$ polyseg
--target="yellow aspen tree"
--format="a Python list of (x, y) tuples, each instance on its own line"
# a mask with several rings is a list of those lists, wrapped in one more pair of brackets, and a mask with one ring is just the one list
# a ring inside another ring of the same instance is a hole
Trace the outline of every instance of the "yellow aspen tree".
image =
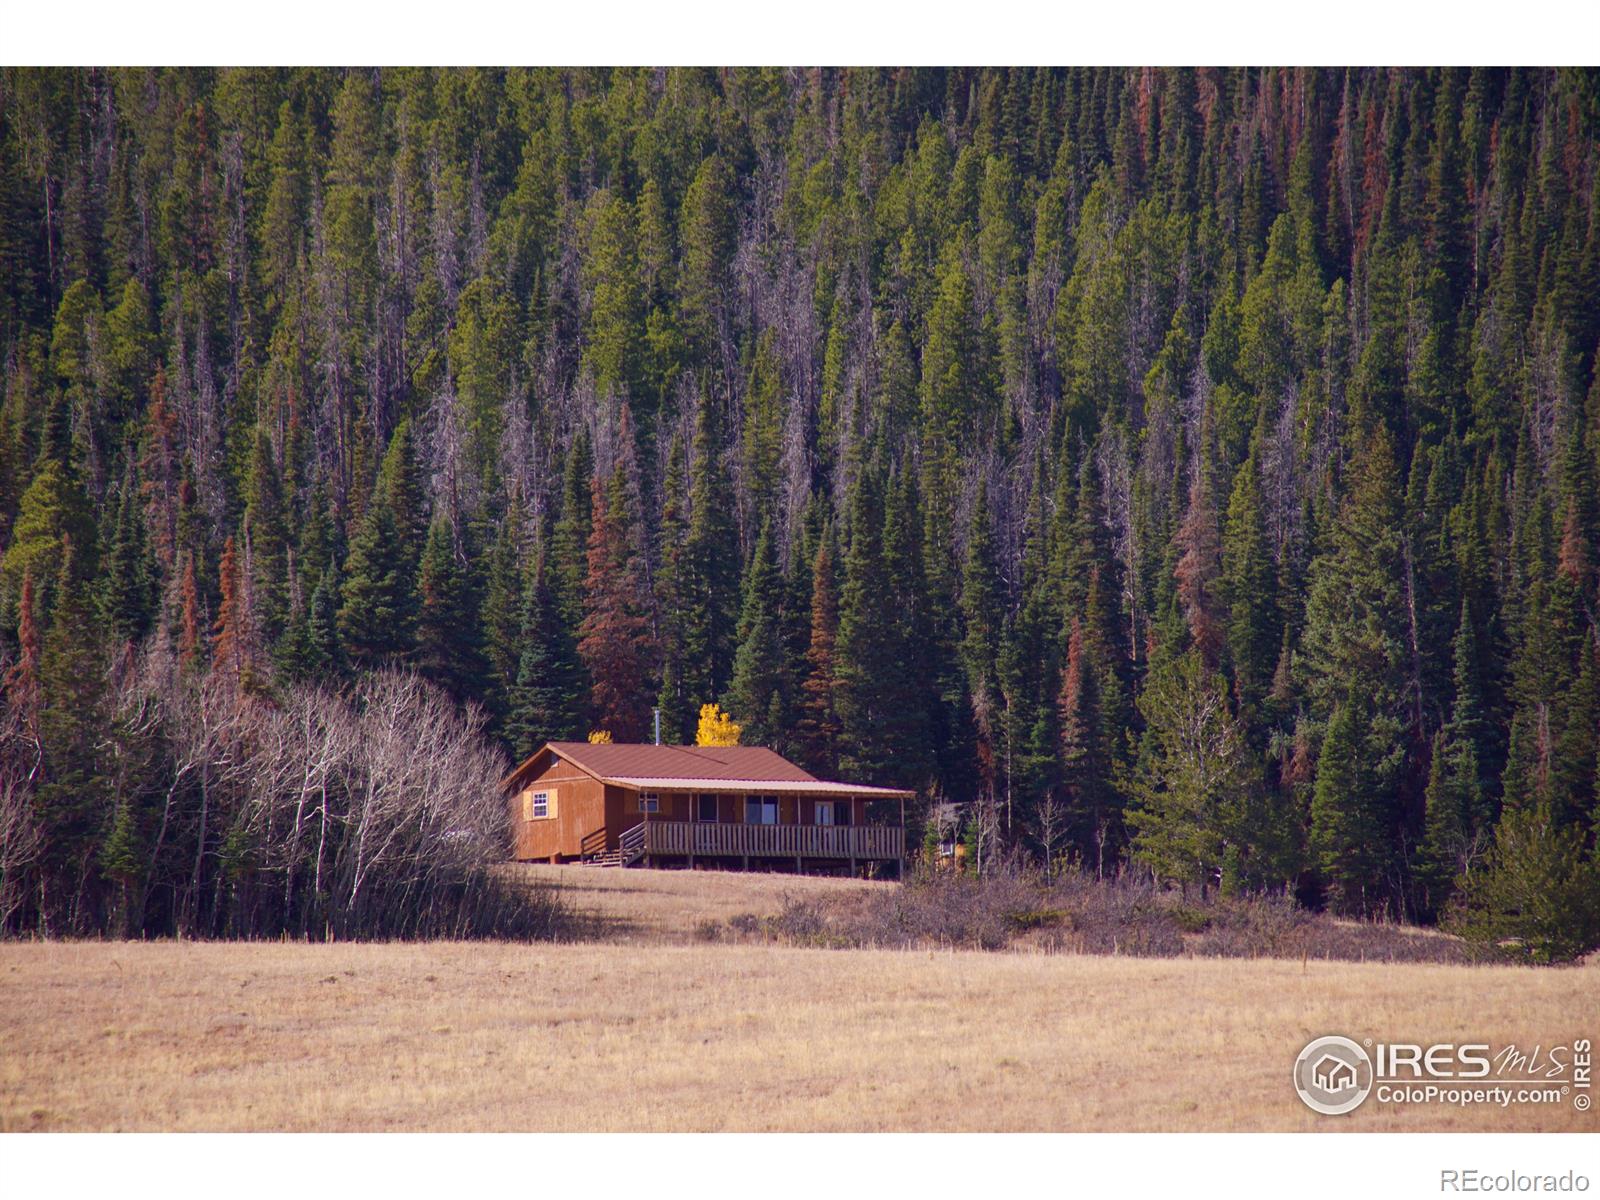
[(739, 745), (741, 726), (733, 722), (729, 714), (721, 711), (717, 704), (704, 704), (700, 710), (696, 741), (697, 746), (719, 747)]

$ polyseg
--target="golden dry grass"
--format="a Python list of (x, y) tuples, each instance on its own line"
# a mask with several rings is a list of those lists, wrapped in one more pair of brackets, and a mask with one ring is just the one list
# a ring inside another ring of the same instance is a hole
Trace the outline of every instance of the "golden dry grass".
[(1600, 967), (1554, 970), (872, 951), (814, 951), (762, 946), (119, 944), (0, 944), (0, 1130), (1004, 1130), (1595, 1129), (1593, 1117), (1562, 1108), (1384, 1110), (1371, 1101), (1350, 1118), (1317, 1118), (1300, 1105), (1288, 1083), (1291, 1060), (1309, 1037), (1335, 1031), (1389, 1038), (1563, 1041), (1593, 1031)]
[(615, 870), (568, 865), (516, 864), (506, 869), (531, 883), (555, 885), (572, 908), (590, 918), (599, 936), (631, 943), (683, 943), (692, 941), (701, 922), (725, 923), (729, 918), (748, 913), (765, 916), (779, 912), (786, 897), (819, 899), (897, 887), (895, 883), (862, 881), (846, 878), (709, 870)]

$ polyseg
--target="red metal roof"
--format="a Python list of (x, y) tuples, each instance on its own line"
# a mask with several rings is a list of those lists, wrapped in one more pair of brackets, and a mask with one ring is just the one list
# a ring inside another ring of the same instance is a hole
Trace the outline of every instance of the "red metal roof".
[(765, 785), (778, 792), (910, 796), (912, 792), (821, 780), (765, 747), (709, 747), (619, 743), (551, 742), (509, 774), (503, 784), (510, 785), (547, 749), (598, 779), (628, 787), (689, 790), (707, 783), (727, 784), (730, 790), (751, 790)]
[(765, 747), (709, 747), (619, 743), (551, 742), (549, 748), (587, 772), (602, 777), (671, 777), (704, 781), (743, 780), (790, 782), (813, 780), (814, 776)]
[(609, 776), (602, 779), (606, 783), (643, 791), (713, 791), (783, 795), (878, 798), (911, 797), (914, 793), (905, 790), (860, 784), (818, 780), (784, 781), (749, 779), (734, 779), (709, 781), (683, 777)]

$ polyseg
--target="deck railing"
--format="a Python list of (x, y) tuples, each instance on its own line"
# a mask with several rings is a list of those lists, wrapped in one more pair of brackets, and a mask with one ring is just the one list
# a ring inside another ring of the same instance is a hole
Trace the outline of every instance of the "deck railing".
[(871, 860), (899, 860), (903, 853), (903, 830), (896, 826), (816, 826), (664, 821), (651, 819), (636, 827), (644, 829), (644, 851), (647, 855), (812, 858)]

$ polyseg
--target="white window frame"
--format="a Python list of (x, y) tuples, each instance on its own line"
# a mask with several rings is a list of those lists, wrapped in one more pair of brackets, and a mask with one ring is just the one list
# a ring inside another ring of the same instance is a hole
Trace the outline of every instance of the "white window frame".
[(832, 799), (816, 801), (814, 807), (814, 824), (823, 827), (831, 827), (835, 825), (835, 803)]
[(658, 792), (639, 792), (639, 812), (650, 813), (660, 813), (660, 797)]
[(529, 789), (523, 793), (524, 806), (523, 817), (525, 821), (544, 820), (552, 818), (555, 814), (555, 789), (545, 789), (537, 790)]

